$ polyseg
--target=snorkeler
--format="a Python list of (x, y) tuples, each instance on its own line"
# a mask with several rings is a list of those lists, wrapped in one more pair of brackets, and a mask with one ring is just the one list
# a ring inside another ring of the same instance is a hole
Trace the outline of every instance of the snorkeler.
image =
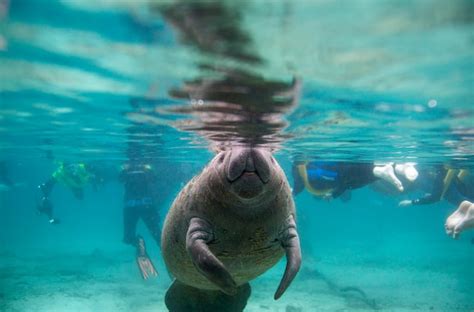
[(458, 209), (448, 217), (445, 223), (446, 233), (454, 238), (458, 238), (462, 230), (474, 227), (474, 208), (472, 202), (474, 199), (474, 176), (469, 170), (463, 169), (456, 169), (448, 168), (443, 165), (437, 165), (435, 169), (433, 184), (431, 192), (420, 198), (409, 200), (404, 200), (399, 203), (399, 207), (405, 207), (413, 205), (425, 205), (435, 203), (445, 199), (454, 205), (458, 205)]
[(123, 219), (124, 225), (124, 235), (123, 242), (136, 247), (136, 258), (137, 264), (143, 279), (147, 279), (152, 276), (157, 276), (157, 272), (153, 264), (146, 251), (146, 246), (143, 237), (136, 234), (136, 228), (139, 218), (143, 221), (159, 247), (160, 243), (161, 232), (159, 224), (159, 215), (155, 192), (154, 193), (157, 177), (150, 165), (137, 161), (132, 161), (124, 165), (119, 179), (124, 183), (125, 190), (124, 199)]
[(49, 180), (38, 186), (41, 198), (37, 204), (37, 209), (39, 214), (43, 214), (48, 215), (49, 223), (54, 224), (58, 224), (59, 220), (53, 217), (53, 206), (49, 197), (56, 183), (62, 184), (71, 190), (77, 199), (83, 199), (83, 190), (86, 184), (93, 180), (94, 176), (87, 168), (87, 166), (83, 163), (68, 163), (60, 162), (57, 168), (53, 173)]
[(474, 228), (474, 203), (467, 201), (463, 201), (459, 206), (457, 210), (448, 217), (446, 221), (445, 226), (446, 233), (454, 238), (458, 238), (460, 234), (463, 230), (470, 229)]
[(435, 167), (434, 175), (431, 192), (420, 198), (409, 200), (402, 200), (399, 204), (399, 206), (404, 207), (414, 205), (425, 205), (435, 203), (444, 199), (448, 200), (455, 205), (459, 205), (464, 200), (474, 200), (474, 175), (465, 169), (451, 169), (441, 165)]
[[(324, 199), (332, 199), (340, 196), (351, 190), (363, 187), (379, 179), (382, 179), (390, 183), (400, 191), (403, 191), (403, 185), (395, 174), (395, 170), (393, 164), (377, 165), (366, 163), (331, 162), (315, 161), (304, 163), (298, 163), (293, 166), (294, 187), (292, 192), (296, 197), (305, 187), (311, 194)], [(407, 164), (402, 166), (395, 166), (397, 172), (416, 180), (417, 173), (416, 169), (411, 165)]]

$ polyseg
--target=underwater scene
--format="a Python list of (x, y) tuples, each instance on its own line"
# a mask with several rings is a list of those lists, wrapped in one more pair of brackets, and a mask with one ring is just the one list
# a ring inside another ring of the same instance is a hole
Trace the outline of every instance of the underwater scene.
[(184, 0), (0, 0), (0, 311), (86, 311), (258, 312), (407, 311), (474, 312), (474, 0), (355, 0), (241, 0), (200, 1)]

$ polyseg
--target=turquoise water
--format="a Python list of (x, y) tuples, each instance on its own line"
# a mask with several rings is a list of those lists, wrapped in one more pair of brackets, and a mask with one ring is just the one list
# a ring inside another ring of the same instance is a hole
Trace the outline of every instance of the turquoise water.
[[(166, 311), (164, 295), (171, 282), (157, 246), (145, 226), (139, 222), (138, 232), (144, 236), (159, 276), (143, 282), (135, 263), (135, 249), (122, 243), (124, 188), (118, 177), (123, 164), (137, 157), (152, 166), (158, 177), (155, 187), (159, 202), (160, 224), (179, 190), (212, 159), (214, 151), (248, 143), (271, 149), (293, 186), (292, 163), (315, 160), (358, 163), (416, 163), (421, 177), (435, 165), (471, 170), (474, 165), (474, 26), (474, 6), (472, 1), (225, 1), (219, 2), (161, 1), (84, 1), (0, 0), (0, 162), (4, 165), (0, 193), (0, 311)], [(350, 201), (315, 199), (307, 190), (295, 197), (303, 260), (301, 271), (283, 297), (275, 302), (272, 297), (284, 269), (284, 261), (251, 283), (253, 291), (245, 311), (472, 311), (474, 307), (474, 232), (465, 231), (457, 241), (445, 235), (444, 222), (458, 205), (442, 200), (432, 205), (399, 207), (399, 201), (419, 197), (430, 188), (420, 187), (411, 192), (381, 191), (372, 185), (352, 191)], [(60, 162), (79, 162), (93, 165), (103, 180), (98, 186), (87, 184), (81, 201), (65, 186), (57, 184), (49, 197), (62, 224), (50, 225), (46, 217), (35, 215), (40, 194), (36, 186), (47, 181)]]

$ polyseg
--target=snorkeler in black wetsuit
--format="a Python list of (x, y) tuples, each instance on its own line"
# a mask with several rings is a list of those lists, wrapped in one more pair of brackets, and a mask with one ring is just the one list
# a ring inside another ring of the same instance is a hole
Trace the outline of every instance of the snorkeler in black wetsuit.
[(125, 190), (124, 199), (123, 219), (124, 223), (124, 243), (137, 247), (137, 263), (142, 276), (145, 280), (149, 277), (158, 275), (156, 270), (146, 251), (145, 241), (141, 236), (136, 234), (136, 226), (139, 219), (143, 221), (158, 245), (160, 247), (161, 230), (159, 224), (159, 215), (155, 192), (157, 178), (150, 165), (138, 162), (132, 162), (125, 165), (119, 179), (124, 183)]
[(432, 179), (432, 187), (431, 192), (422, 197), (411, 200), (402, 200), (398, 206), (405, 207), (415, 205), (426, 205), (435, 203), (440, 201), (445, 200), (459, 207), (446, 219), (445, 226), (446, 233), (454, 238), (458, 238), (461, 232), (467, 229), (474, 228), (474, 206), (472, 202), (474, 199), (474, 176), (469, 170), (463, 169), (455, 169), (449, 168), (443, 165), (436, 165), (434, 169), (424, 173), (427, 177)]
[(373, 164), (367, 164), (332, 163), (326, 162), (310, 162), (305, 164), (299, 164), (293, 167), (293, 173), (294, 181), (293, 194), (297, 195), (305, 189), (315, 196), (327, 199), (332, 198), (337, 198), (342, 195), (345, 191), (362, 187), (378, 179), (372, 174)]
[(434, 177), (432, 183), (432, 190), (424, 196), (413, 200), (403, 200), (398, 204), (403, 207), (413, 205), (426, 205), (435, 203), (445, 199), (455, 205), (460, 205), (463, 200), (467, 200), (474, 201), (474, 175), (469, 171), (465, 169), (452, 169), (448, 168), (443, 165), (439, 165), (434, 168)]
[(293, 166), (293, 174), (294, 180), (293, 193), (295, 196), (305, 189), (315, 196), (327, 199), (337, 198), (347, 191), (363, 187), (381, 178), (388, 181), (402, 191), (403, 187), (401, 183), (395, 175), (394, 170), (391, 164), (380, 166), (375, 166), (370, 163), (354, 163), (314, 161), (306, 163), (298, 163)]

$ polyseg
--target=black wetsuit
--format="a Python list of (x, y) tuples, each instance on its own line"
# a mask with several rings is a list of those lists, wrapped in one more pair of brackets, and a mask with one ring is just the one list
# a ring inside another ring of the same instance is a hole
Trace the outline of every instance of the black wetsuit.
[[(455, 205), (459, 205), (464, 200), (474, 200), (474, 182), (471, 175), (471, 179), (462, 180), (456, 175), (448, 182), (446, 179), (449, 170), (441, 165), (435, 167), (432, 189), (430, 193), (428, 193), (422, 197), (415, 199), (411, 201), (413, 205), (425, 205), (437, 202), (444, 198)], [(445, 184), (449, 183), (449, 185)]]
[[(336, 198), (343, 194), (345, 191), (360, 188), (377, 180), (373, 173), (374, 164), (366, 163), (343, 163), (321, 162), (315, 161), (306, 164), (304, 170), (306, 169), (307, 181), (314, 190), (329, 191), (331, 197)], [(297, 165), (293, 165), (293, 170), (294, 184), (293, 191), (294, 195), (299, 194), (305, 187), (305, 180), (301, 175)], [(311, 193), (315, 194), (308, 189)]]
[(50, 223), (56, 223), (54, 224), (60, 223), (58, 219), (54, 218), (53, 213), (53, 205), (49, 197), (55, 184), (56, 184), (56, 180), (54, 178), (50, 178), (49, 180), (44, 183), (39, 185), (40, 194), (41, 198), (37, 202), (37, 209), (39, 214), (45, 214), (48, 218)]
[(157, 178), (153, 171), (142, 166), (127, 169), (122, 172), (120, 178), (123, 183), (125, 188), (123, 217), (124, 219), (124, 236), (123, 241), (127, 244), (136, 245), (137, 241), (136, 229), (137, 221), (141, 218), (145, 224), (158, 245), (160, 245), (160, 240), (161, 232), (159, 224), (159, 213), (156, 201), (155, 189)]

